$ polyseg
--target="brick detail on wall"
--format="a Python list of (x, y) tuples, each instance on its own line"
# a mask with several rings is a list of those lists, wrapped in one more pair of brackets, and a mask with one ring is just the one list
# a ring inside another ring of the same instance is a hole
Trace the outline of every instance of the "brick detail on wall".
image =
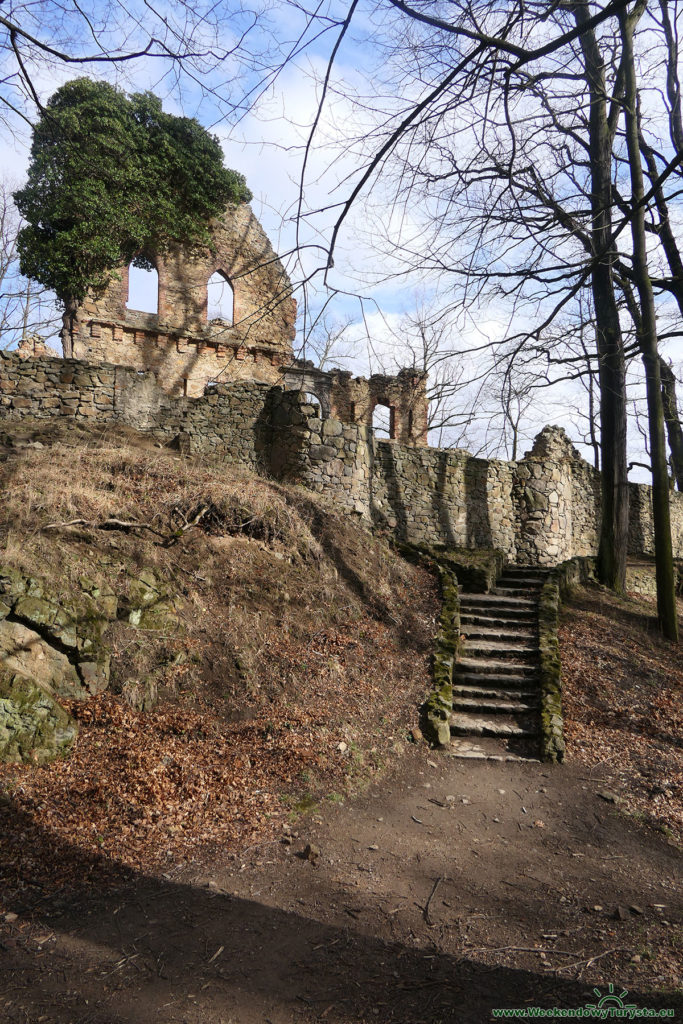
[[(77, 310), (73, 323), (66, 317), (62, 333), (64, 350), (80, 360), (96, 363), (112, 363), (155, 372), (161, 388), (172, 395), (200, 397), (209, 381), (256, 380), (265, 383), (278, 383), (281, 366), (292, 363), (295, 332), (296, 308), (289, 277), (250, 207), (245, 204), (228, 208), (223, 216), (210, 224), (211, 246), (177, 247), (168, 251), (146, 253), (158, 272), (158, 313), (147, 313), (128, 308), (128, 266), (122, 266), (112, 273), (108, 287), (99, 294), (90, 293)], [(207, 321), (207, 282), (217, 270), (228, 278), (234, 293), (234, 315), (231, 323), (218, 319)]]

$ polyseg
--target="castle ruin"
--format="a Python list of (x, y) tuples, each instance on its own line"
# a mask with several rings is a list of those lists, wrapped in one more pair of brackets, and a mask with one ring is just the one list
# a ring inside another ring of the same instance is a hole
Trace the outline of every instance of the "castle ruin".
[[(111, 276), (108, 286), (101, 293), (90, 292), (73, 317), (65, 313), (62, 337), (64, 352), (89, 363), (110, 363), (153, 372), (163, 392), (176, 397), (199, 397), (208, 386), (238, 381), (278, 384), (315, 395), (325, 415), (371, 427), (376, 405), (389, 407), (390, 437), (403, 443), (427, 445), (427, 420), (426, 375), (414, 370), (403, 370), (395, 377), (374, 374), (368, 381), (337, 369), (327, 374), (309, 362), (295, 361), (293, 347), (297, 309), (289, 276), (248, 204), (231, 207), (210, 225), (211, 245), (174, 246), (169, 252), (147, 251), (143, 256), (155, 269), (157, 285), (156, 312), (144, 312), (131, 307), (129, 284), (131, 268), (122, 264)], [(221, 316), (211, 317), (208, 286), (217, 276), (225, 282), (231, 308)]]
[[(326, 372), (293, 357), (296, 308), (288, 275), (247, 204), (230, 209), (212, 228), (213, 246), (145, 254), (158, 273), (157, 313), (130, 309), (127, 267), (119, 268), (102, 294), (88, 296), (72, 319), (65, 320), (63, 342), (73, 358), (59, 359), (33, 343), (18, 353), (0, 352), (0, 419), (67, 417), (94, 422), (127, 424), (181, 450), (247, 466), (281, 480), (302, 484), (335, 502), (338, 507), (404, 540), (500, 549), (508, 560), (546, 566), (598, 551), (601, 476), (580, 457), (561, 428), (544, 428), (530, 453), (514, 462), (473, 458), (468, 452), (427, 447), (426, 375), (410, 368), (394, 376), (374, 375), (367, 380), (341, 370)], [(653, 552), (652, 498), (649, 486), (631, 484), (630, 553)], [(232, 309), (229, 317), (209, 318), (208, 282), (216, 272), (232, 287)], [(683, 493), (670, 496), (674, 555), (683, 558)], [(390, 440), (375, 439), (372, 424), (376, 405), (389, 407)]]

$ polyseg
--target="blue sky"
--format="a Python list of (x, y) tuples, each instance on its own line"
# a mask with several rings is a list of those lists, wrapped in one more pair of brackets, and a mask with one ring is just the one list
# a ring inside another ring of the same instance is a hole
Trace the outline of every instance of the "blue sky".
[[(196, 117), (220, 137), (228, 164), (243, 172), (254, 194), (253, 206), (279, 253), (293, 252), (298, 241), (305, 245), (298, 259), (288, 259), (295, 281), (325, 266), (324, 250), (336, 212), (324, 209), (346, 196), (364, 160), (362, 136), (376, 123), (377, 109), (396, 109), (389, 82), (383, 74), (384, 53), (377, 46), (376, 22), (387, 15), (378, 7), (360, 5), (351, 30), (339, 53), (307, 170), (303, 227), (295, 225), (303, 148), (318, 105), (328, 54), (338, 29), (330, 29), (303, 47), (297, 43), (304, 26), (301, 11), (287, 4), (238, 6), (221, 2), (216, 26), (207, 19), (192, 41), (192, 51), (204, 55), (185, 63), (186, 72), (176, 75), (177, 66), (159, 58), (136, 60), (118, 67), (106, 64), (70, 65), (27, 58), (36, 90), (43, 101), (63, 82), (84, 72), (104, 76), (130, 91), (151, 89), (163, 98), (167, 110)], [(387, 180), (353, 208), (339, 240), (328, 282), (339, 291), (329, 309), (334, 320), (352, 319), (356, 325), (349, 332), (357, 353), (352, 367), (360, 372), (398, 364), (406, 353), (401, 345), (404, 315), (419, 301), (424, 305), (444, 300), (444, 280), (415, 272), (394, 278), (395, 260), (381, 236), (386, 225), (412, 239), (416, 251), (428, 236), (418, 211), (397, 211), (391, 204), (390, 184)], [(157, 35), (181, 23), (183, 8), (171, 1), (153, 5), (158, 20), (150, 24), (150, 8), (137, 0), (132, 4), (98, 2), (90, 10), (100, 42), (110, 48), (124, 39), (129, 51), (142, 46), (151, 32)], [(502, 336), (510, 319), (510, 302), (476, 304), (469, 315), (454, 319), (450, 337), (464, 373), (476, 376), (482, 367), (481, 341)], [(38, 4), (14, 3), (2, 11), (41, 38), (49, 37), (72, 53), (95, 53), (97, 44), (78, 15), (57, 16), (52, 3), (42, 0)], [(576, 386), (566, 385), (554, 394), (540, 394), (525, 418), (525, 435), (531, 437), (548, 418), (570, 427), (578, 399)], [(10, 116), (3, 131), (0, 162), (4, 175), (19, 183), (27, 167), (30, 132), (20, 118)], [(274, 77), (258, 70), (257, 65), (271, 66), (298, 45), (301, 52)], [(473, 449), (487, 449), (492, 435), (481, 426), (471, 431)], [(314, 306), (327, 298), (319, 272), (309, 293)], [(407, 75), (403, 83), (406, 102), (417, 94), (419, 88)], [(668, 347), (671, 357), (683, 363), (683, 346), (679, 339)], [(331, 17), (346, 8), (332, 1), (319, 9)], [(9, 82), (9, 96), (17, 106), (28, 101)], [(364, 336), (368, 330), (373, 341), (370, 353)], [(354, 102), (355, 94), (368, 98), (364, 103)], [(233, 51), (239, 40), (243, 56)]]

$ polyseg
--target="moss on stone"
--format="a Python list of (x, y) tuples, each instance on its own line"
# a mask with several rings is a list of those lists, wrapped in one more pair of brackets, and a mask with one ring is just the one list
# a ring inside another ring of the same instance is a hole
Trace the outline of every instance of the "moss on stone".
[(561, 663), (559, 649), (558, 632), (559, 614), (562, 598), (567, 596), (574, 585), (585, 582), (594, 576), (595, 559), (578, 557), (560, 564), (550, 574), (541, 591), (538, 613), (540, 663), (541, 711), (541, 756), (545, 761), (558, 762), (564, 760), (565, 746), (563, 731)]
[(159, 579), (153, 568), (145, 568), (136, 576), (131, 578), (129, 586), (129, 599), (123, 603), (122, 613), (127, 619), (129, 624), (141, 629), (168, 632), (177, 632), (180, 625), (176, 607), (177, 601), (173, 598), (169, 585)]
[(69, 753), (77, 734), (77, 724), (52, 697), (26, 677), (0, 670), (0, 761), (18, 763), (25, 762), (43, 764)]
[(450, 568), (457, 578), (458, 584), (469, 590), (486, 593), (490, 591), (503, 571), (505, 560), (504, 553), (497, 549), (481, 548), (474, 549), (451, 547), (444, 544), (410, 543), (397, 541), (394, 546), (405, 557), (411, 560), (421, 560), (429, 569), (436, 564)]
[(6, 611), (2, 618), (24, 626), (36, 633), (48, 647), (66, 656), (75, 668), (81, 683), (66, 695), (78, 698), (96, 694), (106, 689), (109, 679), (109, 651), (103, 640), (103, 632), (108, 622), (116, 613), (116, 597), (110, 589), (93, 587), (99, 594), (88, 593), (81, 581), (81, 591), (73, 592), (67, 599), (55, 597), (47, 581), (24, 575), (10, 567), (0, 566), (0, 598)]
[(451, 565), (450, 551), (434, 549), (428, 546), (397, 543), (397, 548), (403, 556), (423, 566), (439, 577), (442, 603), (432, 659), (432, 671), (434, 689), (421, 708), (422, 715), (421, 726), (423, 734), (428, 741), (437, 746), (447, 746), (450, 742), (450, 727), (449, 720), (453, 707), (453, 673), (460, 642), (460, 609), (458, 579)]

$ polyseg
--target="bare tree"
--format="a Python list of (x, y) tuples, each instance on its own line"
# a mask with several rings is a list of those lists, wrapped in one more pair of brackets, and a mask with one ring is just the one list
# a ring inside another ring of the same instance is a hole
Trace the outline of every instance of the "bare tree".
[[(613, 6), (598, 32), (591, 6), (583, 0), (544, 12), (544, 20), (565, 29), (563, 51), (545, 49), (545, 61), (510, 60), (510, 38), (482, 32), (493, 11), (487, 5), (457, 4), (456, 13), (467, 19), (477, 6), (481, 18), (470, 17), (470, 39), (486, 37), (487, 54), (495, 47), (496, 68), (480, 67), (478, 79), (462, 76), (448, 94), (430, 95), (420, 113), (420, 126), (392, 143), (398, 169), (393, 180), (406, 212), (421, 191), (431, 202), (432, 233), (427, 249), (402, 247), (413, 267), (426, 265), (461, 284), (470, 302), (497, 295), (527, 315), (536, 304), (536, 326), (509, 334), (511, 361), (532, 344), (540, 348), (552, 323), (590, 286), (595, 320), (595, 368), (599, 382), (603, 493), (602, 528), (598, 561), (602, 580), (623, 589), (628, 525), (626, 355), (615, 269), (630, 276), (635, 283), (648, 371), (651, 431), (659, 430), (661, 402), (652, 292), (644, 242), (643, 208), (650, 199), (638, 178), (643, 176), (631, 144), (637, 122), (630, 113), (638, 93), (632, 31), (648, 4)], [(659, 563), (666, 565), (670, 540), (658, 436), (652, 442)], [(443, 75), (447, 46), (439, 40), (430, 47), (413, 44), (414, 78)], [(539, 16), (539, 7), (496, 6), (496, 14), (515, 26), (515, 40), (523, 52), (521, 26)], [(657, 169), (655, 185), (660, 191), (683, 158), (678, 150)], [(674, 626), (667, 586), (660, 587), (660, 619), (666, 632), (673, 637)], [(444, 28), (437, 16), (428, 16), (430, 26)], [(555, 365), (568, 359), (555, 353), (548, 360)], [(569, 20), (578, 31), (570, 40)], [(584, 344), (583, 361), (592, 361)]]
[[(170, 0), (160, 8), (140, 0), (106, 0), (86, 8), (76, 0), (17, 0), (0, 15), (0, 51), (3, 57), (3, 76), (0, 91), (0, 115), (14, 125), (17, 117), (31, 124), (37, 110), (42, 109), (41, 83), (51, 79), (51, 92), (57, 80), (86, 73), (93, 76), (114, 71), (119, 76), (134, 76), (145, 67), (155, 80), (155, 90), (182, 91), (183, 87), (205, 96), (209, 94), (223, 114), (236, 115), (271, 79), (265, 62), (266, 34), (255, 43), (263, 14), (262, 4), (230, 4), (208, 0)], [(259, 65), (262, 73), (246, 81), (246, 74)], [(244, 85), (240, 85), (240, 72), (245, 74)]]
[(653, 509), (658, 609), (660, 623), (665, 635), (676, 642), (678, 636), (675, 582), (670, 521), (668, 477), (655, 300), (650, 276), (646, 238), (644, 201), (645, 189), (639, 141), (640, 137), (637, 78), (633, 44), (635, 28), (646, 7), (646, 0), (637, 0), (632, 10), (620, 12), (619, 20), (622, 49), (622, 64), (624, 84), (624, 112), (631, 190), (631, 210), (630, 221), (633, 244), (633, 272), (639, 303), (639, 336), (645, 369), (653, 484)]
[(664, 417), (669, 441), (670, 459), (673, 475), (679, 491), (683, 491), (683, 425), (678, 403), (676, 390), (677, 380), (672, 366), (660, 356), (659, 363)]
[(55, 306), (54, 296), (45, 289), (20, 274), (17, 247), (17, 235), (22, 223), (12, 199), (13, 184), (0, 179), (0, 349), (15, 348), (23, 340), (39, 334), (45, 341), (57, 334), (61, 317)]
[(300, 357), (304, 359), (312, 358), (313, 362), (321, 369), (326, 369), (334, 365), (343, 368), (357, 359), (359, 346), (357, 339), (352, 336), (351, 329), (354, 322), (352, 317), (339, 318), (331, 314), (327, 308), (323, 308), (316, 316), (307, 309), (301, 318), (299, 334), (301, 338)]
[[(391, 219), (404, 227), (392, 243), (413, 269), (451, 279), (454, 302), (462, 308), (499, 302), (508, 311), (507, 358), (514, 361), (525, 350), (542, 355), (548, 331), (581, 295), (591, 290), (596, 327), (593, 351), (575, 357), (598, 365), (603, 501), (599, 564), (601, 580), (619, 589), (624, 582), (628, 515), (626, 446), (625, 347), (614, 272), (633, 273), (636, 235), (626, 230), (642, 205), (650, 203), (656, 184), (638, 199), (632, 176), (634, 167), (628, 151), (629, 122), (623, 120), (628, 59), (621, 12), (633, 13), (633, 0), (611, 0), (598, 8), (583, 0), (553, 6), (539, 0), (456, 0), (445, 9), (437, 0), (380, 0), (370, 23), (383, 66), (376, 67), (366, 95), (357, 97), (356, 112), (375, 115), (375, 128), (346, 141), (356, 160), (343, 193), (337, 193), (323, 209), (307, 208), (303, 197), (323, 108), (335, 91), (334, 67), (360, 16), (357, 0), (306, 11), (293, 1), (288, 9), (303, 22), (279, 61), (257, 76), (258, 88), (312, 41), (330, 37), (329, 62), (319, 84), (320, 106), (304, 149), (297, 219), (301, 225), (335, 214), (320, 272), (329, 286), (334, 284), (334, 259), (351, 211), (374, 185), (392, 198)], [(121, 62), (151, 53), (177, 68), (215, 61), (217, 47), (187, 47), (188, 39), (205, 41), (222, 6), (213, 7), (195, 35), (149, 36), (142, 50), (107, 48), (106, 58)], [(72, 52), (48, 52), (43, 38), (6, 19), (7, 45), (19, 68), (24, 57), (69, 62)], [(680, 150), (659, 160), (656, 187), (676, 179), (683, 157)], [(661, 74), (663, 66), (645, 42), (632, 66), (637, 70), (642, 60)], [(549, 352), (546, 363), (553, 372), (563, 361), (573, 374), (574, 357)], [(643, 0), (648, 32), (665, 32), (663, 13), (656, 24)], [(48, 30), (66, 37), (66, 25), (49, 5), (54, 22)], [(16, 73), (31, 91), (28, 66)], [(75, 60), (94, 63), (94, 56), (80, 51)], [(420, 230), (405, 233), (418, 220)], [(639, 305), (646, 301), (637, 286)]]
[(465, 390), (477, 386), (465, 372), (464, 355), (455, 343), (453, 325), (447, 317), (431, 313), (424, 302), (417, 302), (415, 310), (401, 319), (394, 343), (391, 348), (393, 368), (411, 367), (427, 374), (427, 395), (429, 402), (428, 433), (432, 444), (438, 447), (455, 447), (464, 443), (473, 416)]

